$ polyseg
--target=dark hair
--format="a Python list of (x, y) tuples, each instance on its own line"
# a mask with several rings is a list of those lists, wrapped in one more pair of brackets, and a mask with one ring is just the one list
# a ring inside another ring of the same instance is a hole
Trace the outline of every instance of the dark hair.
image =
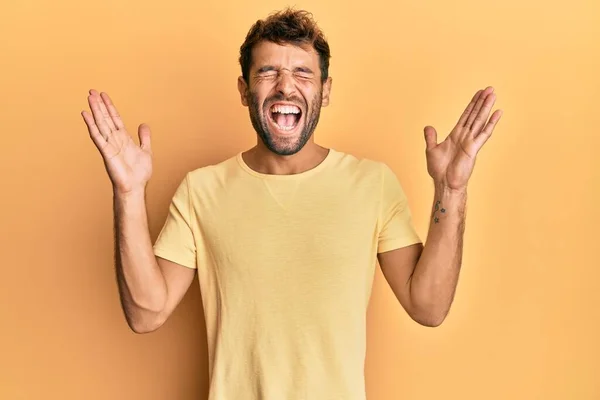
[(266, 19), (257, 21), (250, 29), (243, 44), (241, 45), (239, 61), (241, 66), (243, 78), (249, 83), (249, 72), (252, 61), (252, 50), (255, 45), (261, 41), (265, 40), (280, 44), (311, 45), (319, 55), (321, 75), (322, 83), (326, 80), (328, 76), (330, 53), (330, 48), (322, 32), (315, 22), (311, 13), (303, 10), (294, 10), (290, 8), (269, 15)]

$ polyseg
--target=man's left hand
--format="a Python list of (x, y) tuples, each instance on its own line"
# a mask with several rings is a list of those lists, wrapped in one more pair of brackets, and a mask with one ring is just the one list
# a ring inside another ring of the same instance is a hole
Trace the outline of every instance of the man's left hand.
[(487, 87), (486, 89), (477, 91), (461, 116), (457, 124), (445, 140), (438, 144), (436, 130), (430, 126), (425, 127), (426, 154), (428, 171), (433, 179), (436, 186), (454, 191), (466, 191), (467, 184), (474, 167), (476, 156), (481, 148), (491, 135), (502, 114), (502, 110), (496, 110), (488, 120), (489, 115), (495, 102), (496, 96), (492, 87)]

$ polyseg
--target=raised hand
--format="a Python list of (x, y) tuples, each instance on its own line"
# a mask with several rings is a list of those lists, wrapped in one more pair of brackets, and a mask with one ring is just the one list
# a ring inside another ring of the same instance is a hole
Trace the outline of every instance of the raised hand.
[(490, 112), (495, 102), (496, 96), (492, 87), (488, 87), (483, 90), (478, 90), (461, 116), (457, 124), (445, 140), (438, 144), (436, 130), (430, 126), (424, 128), (426, 146), (427, 168), (436, 185), (453, 190), (466, 190), (467, 184), (473, 170), (476, 157), (479, 151), (491, 135), (502, 114), (502, 110), (496, 110), (488, 120)]
[(88, 98), (88, 102), (92, 113), (85, 111), (81, 113), (86, 124), (91, 138), (103, 157), (104, 163), (116, 194), (126, 194), (138, 191), (143, 191), (152, 174), (152, 157), (150, 135), (150, 130), (147, 125), (141, 124), (138, 129), (138, 134), (140, 145), (137, 145), (126, 130), (121, 118), (111, 100), (108, 94), (90, 90)]

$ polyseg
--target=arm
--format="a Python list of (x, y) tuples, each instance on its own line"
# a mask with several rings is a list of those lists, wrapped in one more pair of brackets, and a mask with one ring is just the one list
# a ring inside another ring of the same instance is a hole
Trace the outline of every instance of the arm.
[(147, 215), (143, 191), (125, 195), (114, 194), (115, 236), (115, 265), (121, 303), (129, 327), (136, 333), (146, 333), (158, 329), (168, 318), (180, 302), (187, 291), (195, 275), (195, 270), (177, 264), (154, 255), (147, 222)]
[(465, 220), (466, 193), (448, 191), (438, 187), (435, 193), (431, 222), (425, 246), (418, 244), (382, 253), (378, 257), (382, 272), (402, 306), (413, 319), (422, 325), (434, 327), (442, 323), (447, 315), (453, 300), (461, 266)]
[(438, 326), (443, 322), (450, 310), (458, 280), (462, 259), (467, 191), (467, 184), (472, 172), (477, 154), (483, 145), (489, 138), (502, 114), (498, 109), (488, 120), (495, 98), (492, 87), (477, 92), (461, 116), (456, 126), (445, 140), (438, 144), (436, 130), (430, 126), (425, 128), (426, 151), (428, 172), (433, 178), (435, 193), (429, 230), (425, 245), (418, 244), (380, 253), (378, 257), (385, 277), (399, 301), (415, 321), (427, 326)]
[[(155, 257), (151, 243), (147, 220), (145, 197), (145, 189), (152, 173), (152, 154), (149, 127), (143, 123), (138, 129), (139, 145), (135, 143), (128, 133), (116, 108), (107, 94), (91, 90), (88, 100), (91, 112), (83, 111), (82, 116), (87, 126), (90, 137), (100, 152), (113, 187), (114, 224), (115, 232), (115, 266), (121, 302), (128, 324), (134, 332), (141, 333), (153, 331), (162, 325), (182, 298), (193, 279), (195, 270)], [(189, 264), (189, 258), (185, 261)]]

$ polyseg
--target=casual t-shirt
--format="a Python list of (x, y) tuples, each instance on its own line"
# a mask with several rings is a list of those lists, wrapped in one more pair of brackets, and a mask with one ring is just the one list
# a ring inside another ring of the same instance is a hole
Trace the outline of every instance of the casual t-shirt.
[(406, 197), (396, 176), (386, 164), (356, 157), (330, 148), (327, 158), (313, 169), (295, 175), (270, 175), (254, 171), (245, 162), (240, 153), (218, 164), (200, 168), (187, 173), (173, 197), (166, 222), (154, 245), (155, 255), (197, 270), (206, 320), (209, 360), (209, 400), (365, 400), (364, 366), (366, 347), (366, 316), (377, 259), (376, 254), (421, 242), (412, 224)]

